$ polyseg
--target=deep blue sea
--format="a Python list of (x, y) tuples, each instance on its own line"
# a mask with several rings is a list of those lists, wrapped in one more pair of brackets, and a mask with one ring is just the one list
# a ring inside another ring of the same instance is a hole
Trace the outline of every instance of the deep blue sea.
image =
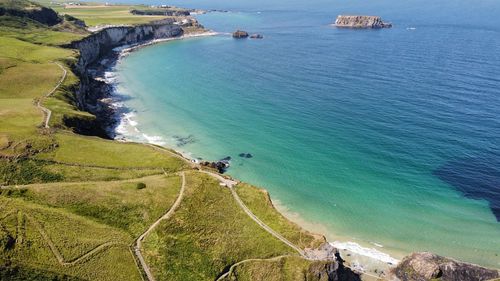
[[(231, 155), (232, 161), (228, 174), (245, 181), (266, 188), (277, 205), (292, 219), (312, 230), (321, 232), (341, 246), (354, 247), (348, 241), (384, 252), (398, 259), (409, 252), (427, 250), (467, 261), (500, 268), (500, 4), (498, 0), (389, 1), (285, 1), (281, 0), (255, 1), (200, 1), (149, 2), (149, 4), (175, 4), (186, 7), (230, 10), (198, 16), (199, 21), (208, 28), (221, 33), (216, 36), (168, 42), (143, 48), (122, 59), (116, 67), (117, 93), (130, 110), (119, 129), (128, 139), (153, 142), (172, 147), (193, 157), (215, 160)], [(394, 24), (393, 29), (373, 30), (338, 29), (330, 25), (338, 14), (363, 14), (378, 15)], [(235, 40), (227, 34), (237, 29), (263, 34), (263, 40)], [(239, 157), (239, 153), (251, 153), (252, 158)]]

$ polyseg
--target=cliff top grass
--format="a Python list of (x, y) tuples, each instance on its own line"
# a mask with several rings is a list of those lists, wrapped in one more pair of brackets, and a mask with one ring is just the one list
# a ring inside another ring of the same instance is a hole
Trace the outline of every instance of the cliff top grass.
[(114, 5), (91, 4), (89, 5), (82, 4), (84, 5), (58, 5), (56, 6), (52, 5), (52, 8), (61, 14), (67, 14), (83, 20), (88, 26), (111, 25), (128, 25), (149, 23), (149, 22), (166, 18), (166, 16), (133, 15), (130, 11), (134, 9), (144, 9), (145, 6)]
[(256, 216), (273, 229), (277, 231), (287, 239), (302, 249), (309, 248), (313, 249), (318, 247), (327, 240), (321, 235), (311, 233), (303, 229), (296, 224), (288, 220), (280, 213), (274, 207), (267, 191), (250, 185), (242, 183), (236, 187), (236, 191), (244, 203)]
[(280, 281), (284, 280), (291, 281), (301, 281), (305, 280), (310, 281), (316, 281), (329, 280), (327, 276), (322, 276), (317, 273), (316, 267), (320, 268), (325, 263), (316, 261), (305, 260), (299, 257), (289, 256), (281, 257), (272, 259), (252, 260), (245, 262), (231, 268), (230, 273), (220, 281)]

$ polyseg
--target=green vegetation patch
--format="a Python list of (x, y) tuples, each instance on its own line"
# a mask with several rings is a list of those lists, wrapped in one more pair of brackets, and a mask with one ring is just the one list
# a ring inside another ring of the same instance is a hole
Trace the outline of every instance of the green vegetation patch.
[[(127, 234), (115, 228), (69, 213), (64, 210), (51, 208), (27, 202), (21, 199), (26, 192), (14, 192), (9, 196), (0, 196), (1, 215), (0, 225), (15, 241), (13, 246), (0, 252), (0, 276), (6, 276), (6, 280), (12, 280), (26, 278), (35, 278), (33, 280), (43, 280), (51, 276), (59, 280), (68, 280), (69, 276), (75, 276), (71, 279), (100, 280), (117, 280), (114, 278), (123, 278), (120, 280), (140, 280), (139, 272), (135, 266), (127, 244), (131, 240)], [(65, 264), (61, 264), (59, 257)]]
[(250, 258), (268, 258), (285, 254), (294, 254), (293, 250), (264, 230), (256, 223), (238, 206), (229, 189), (220, 186), (218, 181), (203, 173), (195, 172), (186, 173), (187, 184), (184, 198), (179, 208), (170, 219), (162, 222), (157, 229), (146, 238), (143, 253), (157, 280), (214, 280), (229, 266), (239, 261)]
[(28, 42), (19, 40), (19, 39), (7, 37), (0, 37), (0, 57), (16, 59), (22, 61), (38, 63), (45, 63), (49, 62), (74, 55), (73, 51), (69, 49), (65, 49), (57, 47), (38, 45)]
[[(166, 212), (176, 199), (180, 189), (181, 182), (178, 176), (157, 175), (137, 179), (120, 181), (102, 182), (58, 183), (28, 185), (25, 192), (20, 196), (26, 200), (51, 207), (64, 209), (77, 215), (85, 217), (100, 223), (124, 230), (133, 237), (138, 237), (145, 229)], [(140, 183), (146, 184), (147, 188), (138, 190), (136, 186)]]
[(49, 182), (54, 182), (63, 180), (64, 178), (63, 174), (56, 172), (46, 170), (43, 163), (39, 163), (32, 161), (19, 159), (21, 160), (6, 161), (8, 160), (0, 160), (0, 184), (7, 185), (21, 184)]
[(170, 153), (154, 149), (151, 147), (135, 143), (126, 143), (106, 140), (95, 137), (88, 137), (65, 133), (58, 133), (56, 137), (59, 147), (52, 152), (39, 154), (39, 158), (51, 160), (66, 163), (78, 163), (83, 166), (121, 167), (122, 168), (147, 168), (154, 169), (161, 168), (171, 172), (180, 170), (186, 167), (187, 163), (183, 160)]
[[(81, 29), (76, 30), (78, 32), (64, 32), (68, 28), (64, 22), (64, 24), (50, 28), (42, 24), (30, 19), (10, 16), (0, 16), (0, 36), (13, 38), (32, 43), (56, 46), (70, 43), (71, 42), (82, 38), (88, 34), (87, 32)], [(72, 31), (75, 31), (74, 27), (71, 27)]]
[(326, 241), (323, 236), (311, 233), (303, 229), (296, 224), (288, 220), (280, 213), (275, 209), (269, 196), (266, 190), (257, 188), (247, 184), (240, 184), (236, 187), (236, 191), (247, 207), (260, 219), (274, 230), (278, 232), (291, 242), (303, 249), (308, 248), (316, 248)]
[(302, 258), (288, 256), (290, 257), (281, 257), (276, 259), (260, 260), (252, 260), (240, 264), (232, 268), (230, 272), (222, 281), (325, 281), (330, 280), (325, 269), (327, 268), (328, 262), (315, 261), (306, 260)]
[(142, 24), (157, 20), (165, 19), (165, 16), (133, 15), (130, 11), (136, 8), (144, 8), (144, 6), (113, 5), (106, 5), (98, 4), (96, 5), (88, 5), (72, 6), (68, 5), (62, 6), (53, 6), (52, 8), (61, 14), (67, 14), (85, 21), (88, 26), (106, 25), (135, 24)]
[(58, 164), (54, 164), (44, 163), (44, 169), (49, 172), (64, 175), (64, 181), (68, 182), (89, 181), (112, 181), (139, 178), (151, 175), (163, 174), (162, 169), (125, 169), (127, 170), (117, 169), (101, 168), (77, 166)]

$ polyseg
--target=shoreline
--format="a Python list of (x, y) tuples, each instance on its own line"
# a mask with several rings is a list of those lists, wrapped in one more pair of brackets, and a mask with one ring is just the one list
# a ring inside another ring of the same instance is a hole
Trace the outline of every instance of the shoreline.
[[(111, 103), (110, 104), (115, 112), (114, 117), (115, 126), (111, 127), (109, 132), (113, 140), (124, 142), (139, 142), (162, 146), (167, 149), (173, 150), (191, 164), (199, 159), (191, 157), (191, 152), (181, 151), (164, 141), (161, 136), (151, 136), (137, 128), (138, 122), (132, 119), (135, 114), (134, 110), (123, 105), (121, 98), (121, 94), (117, 93), (115, 77), (116, 70), (115, 65), (119, 63), (120, 59), (141, 48), (165, 42), (193, 38), (218, 35), (221, 34), (213, 31), (207, 31), (205, 32), (195, 33), (171, 38), (157, 39), (142, 43), (113, 48), (113, 59), (112, 66), (104, 70), (102, 74), (104, 82), (111, 86), (109, 97)], [(343, 258), (352, 269), (364, 274), (376, 274), (380, 277), (384, 277), (385, 273), (397, 265), (400, 261), (390, 255), (375, 248), (378, 244), (373, 244), (371, 248), (365, 246), (353, 241), (344, 235), (333, 241), (326, 240), (328, 243), (338, 249)], [(289, 211), (287, 207), (280, 204), (278, 199), (272, 200), (273, 207), (287, 219), (295, 223), (304, 229), (314, 233), (318, 233), (326, 238), (327, 234), (327, 230), (320, 230), (316, 227), (312, 227), (313, 223), (309, 223), (303, 220), (297, 219), (301, 215), (294, 215)], [(133, 128), (138, 135), (133, 135), (126, 127)], [(111, 58), (107, 57), (100, 60), (98, 64), (102, 61)]]

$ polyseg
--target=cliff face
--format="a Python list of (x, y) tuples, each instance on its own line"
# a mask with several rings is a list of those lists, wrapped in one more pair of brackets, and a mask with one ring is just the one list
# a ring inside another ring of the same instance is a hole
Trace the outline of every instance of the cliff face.
[(84, 71), (86, 67), (95, 62), (102, 56), (108, 53), (114, 48), (119, 46), (135, 44), (155, 39), (168, 38), (182, 35), (182, 28), (179, 26), (174, 24), (173, 20), (167, 19), (150, 24), (135, 26), (122, 26), (105, 28), (94, 34), (81, 40), (72, 43), (72, 47), (80, 51), (80, 57), (76, 67), (80, 72)]
[(476, 265), (460, 262), (427, 252), (422, 253), (415, 253), (403, 259), (400, 263), (394, 270), (394, 274), (403, 281), (426, 281), (434, 279), (438, 279), (444, 281), (454, 281), (458, 280), (465, 281), (478, 281), (489, 280), (500, 277), (498, 270), (484, 268)]
[(377, 16), (373, 16), (351, 15), (339, 15), (336, 20), (334, 24), (338, 27), (359, 28), (388, 28), (392, 27), (392, 24), (383, 22), (381, 18)]
[(105, 28), (81, 40), (73, 42), (68, 47), (80, 50), (80, 56), (73, 70), (80, 77), (80, 85), (76, 92), (77, 104), (79, 109), (90, 112), (98, 118), (91, 124), (82, 120), (72, 120), (68, 121), (68, 125), (75, 128), (76, 131), (82, 134), (95, 135), (105, 137), (109, 137), (105, 129), (109, 127), (113, 121), (113, 112), (109, 105), (103, 102), (102, 99), (107, 97), (111, 90), (108, 85), (98, 79), (94, 79), (96, 70), (91, 68), (100, 60), (111, 53), (113, 48), (147, 42), (151, 40), (175, 37), (182, 35), (183, 31), (181, 26), (174, 24), (174, 20), (168, 19), (149, 24), (134, 26), (121, 26)]

